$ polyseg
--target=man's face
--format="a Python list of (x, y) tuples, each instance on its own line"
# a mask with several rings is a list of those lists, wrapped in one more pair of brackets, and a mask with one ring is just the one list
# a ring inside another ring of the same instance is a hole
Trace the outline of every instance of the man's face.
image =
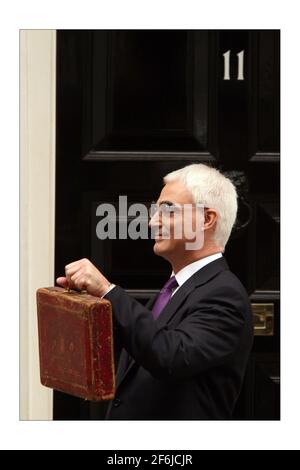
[[(156, 203), (159, 209), (152, 217), (150, 221), (150, 227), (154, 232), (155, 236), (154, 253), (163, 257), (172, 263), (179, 257), (185, 257), (187, 252), (186, 243), (192, 240), (186, 237), (187, 231), (184, 225), (188, 218), (190, 227), (195, 229), (195, 205), (192, 195), (183, 183), (177, 181), (165, 184)], [(181, 234), (180, 238), (177, 234)]]

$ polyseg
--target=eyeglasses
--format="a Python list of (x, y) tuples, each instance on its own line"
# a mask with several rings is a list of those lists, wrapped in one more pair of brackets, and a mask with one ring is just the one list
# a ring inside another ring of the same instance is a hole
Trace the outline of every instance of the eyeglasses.
[[(203, 205), (198, 203), (196, 204), (192, 204), (178, 205), (167, 203), (163, 203), (159, 205), (154, 202), (152, 202), (150, 207), (149, 210), (149, 217), (152, 218), (157, 212), (163, 216), (169, 216), (177, 214), (183, 211), (183, 209), (190, 209), (196, 207), (203, 207)], [(206, 209), (205, 206), (204, 209)]]
[(150, 207), (149, 210), (149, 216), (152, 217), (153, 217), (157, 212), (162, 215), (168, 215), (168, 216), (172, 214), (177, 213), (181, 210), (181, 207), (175, 206), (173, 203), (173, 205), (165, 203), (163, 203), (159, 205), (153, 202)]

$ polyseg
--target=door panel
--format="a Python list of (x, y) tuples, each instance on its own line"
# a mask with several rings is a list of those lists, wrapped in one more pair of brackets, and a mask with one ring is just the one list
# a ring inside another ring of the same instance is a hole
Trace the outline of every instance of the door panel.
[[(279, 419), (279, 342), (280, 334), (279, 289), (279, 69), (279, 31), (224, 30), (220, 31), (151, 30), (117, 31), (58, 31), (57, 46), (57, 149), (56, 176), (56, 275), (60, 275), (68, 262), (87, 256), (113, 281), (123, 286), (130, 294), (144, 303), (157, 292), (171, 269), (165, 261), (152, 254), (152, 240), (98, 240), (95, 229), (100, 219), (96, 214), (96, 208), (101, 202), (112, 203), (118, 209), (119, 195), (126, 195), (129, 202), (150, 203), (158, 197), (164, 174), (193, 162), (204, 162), (220, 168), (235, 182), (239, 196), (238, 220), (226, 249), (226, 258), (247, 289), (256, 315), (257, 327), (253, 351), (249, 364), (242, 393), (236, 408), (235, 419)], [(103, 419), (106, 404), (96, 405), (55, 391), (54, 402), (54, 419)], [(269, 334), (267, 322), (273, 321), (273, 334)], [(263, 315), (271, 304), (272, 318)], [(116, 362), (119, 354), (120, 345), (116, 336)]]

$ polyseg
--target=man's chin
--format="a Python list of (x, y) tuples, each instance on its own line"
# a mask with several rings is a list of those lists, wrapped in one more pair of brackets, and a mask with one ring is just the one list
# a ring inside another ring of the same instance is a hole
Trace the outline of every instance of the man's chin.
[(169, 243), (168, 245), (168, 240), (164, 239), (158, 239), (160, 240), (156, 240), (154, 245), (153, 248), (154, 253), (159, 256), (166, 257), (170, 248)]
[(159, 256), (162, 256), (165, 250), (164, 249), (164, 240), (157, 240), (154, 245), (153, 248), (154, 253)]

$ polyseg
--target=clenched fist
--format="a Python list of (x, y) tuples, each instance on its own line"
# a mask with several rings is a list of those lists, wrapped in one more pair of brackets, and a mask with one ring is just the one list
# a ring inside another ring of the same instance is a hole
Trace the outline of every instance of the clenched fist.
[(56, 282), (63, 287), (67, 288), (71, 288), (81, 290), (87, 290), (88, 293), (92, 295), (101, 297), (107, 292), (111, 284), (102, 274), (88, 259), (85, 258), (80, 260), (73, 262), (65, 266), (65, 277), (61, 277), (57, 278)]

